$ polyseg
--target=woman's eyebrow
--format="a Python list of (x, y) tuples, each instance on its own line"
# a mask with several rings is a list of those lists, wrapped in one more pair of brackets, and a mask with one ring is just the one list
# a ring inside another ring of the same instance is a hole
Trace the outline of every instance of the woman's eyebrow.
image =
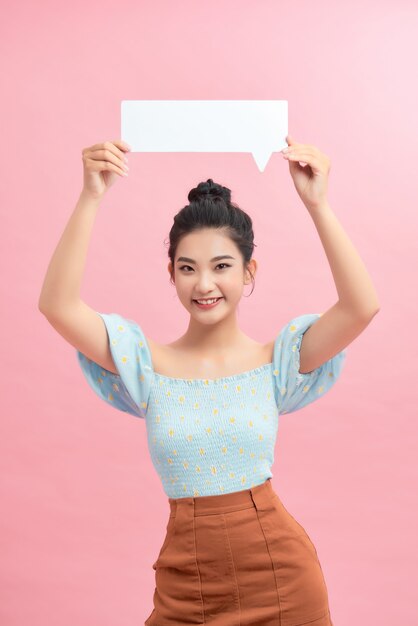
[[(230, 255), (220, 255), (214, 257), (209, 261), (211, 262), (218, 261), (222, 259), (230, 259), (235, 260), (235, 258)], [(190, 258), (182, 256), (177, 259), (177, 262), (187, 262), (191, 264), (196, 264), (196, 261)]]

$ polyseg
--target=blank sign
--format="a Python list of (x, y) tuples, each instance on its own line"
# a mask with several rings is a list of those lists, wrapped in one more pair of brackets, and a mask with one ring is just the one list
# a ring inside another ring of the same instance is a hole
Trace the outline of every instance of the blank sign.
[(121, 139), (131, 146), (131, 152), (247, 152), (252, 154), (260, 172), (264, 171), (272, 153), (280, 151), (287, 146), (286, 137), (288, 133), (288, 102), (284, 100), (130, 100), (121, 102)]

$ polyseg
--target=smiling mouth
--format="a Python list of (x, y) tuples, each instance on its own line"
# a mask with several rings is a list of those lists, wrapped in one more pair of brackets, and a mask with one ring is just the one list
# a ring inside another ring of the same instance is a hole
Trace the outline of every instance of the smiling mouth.
[(221, 297), (217, 297), (219, 298), (213, 298), (205, 300), (195, 299), (193, 299), (193, 301), (201, 304), (214, 303), (223, 298)]

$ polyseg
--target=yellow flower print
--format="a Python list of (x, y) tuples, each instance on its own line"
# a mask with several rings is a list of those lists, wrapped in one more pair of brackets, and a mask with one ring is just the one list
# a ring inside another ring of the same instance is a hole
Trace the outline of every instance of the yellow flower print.
[(208, 434), (210, 434), (212, 431), (213, 430), (209, 427), (205, 429)]
[(305, 385), (303, 388), (303, 393), (305, 393), (309, 390), (310, 386), (311, 385)]
[(189, 467), (189, 463), (190, 462), (187, 461), (183, 462), (183, 467), (186, 469), (190, 468)]
[(170, 458), (167, 459), (167, 460), (169, 464), (173, 464), (173, 460)]
[(218, 474), (217, 473), (217, 468), (215, 466), (211, 466), (210, 469), (211, 473), (214, 475)]
[(253, 425), (253, 423), (250, 419), (249, 424), (249, 426), (252, 427)]
[(227, 448), (228, 447), (224, 446), (221, 448), (223, 454), (226, 454), (227, 452)]
[(246, 482), (246, 476), (242, 476), (241, 479), (241, 484), (245, 484)]
[(204, 455), (205, 454), (205, 450), (202, 448), (199, 449), (199, 454), (202, 455)]
[(171, 428), (168, 432), (169, 436), (171, 437), (173, 436), (175, 431), (172, 429)]
[(189, 435), (186, 436), (186, 438), (189, 442), (192, 441), (193, 437), (193, 436), (189, 434)]
[(123, 356), (121, 359), (121, 362), (125, 364), (126, 363), (128, 362), (128, 358), (127, 356)]
[(197, 464), (196, 468), (196, 472), (200, 473), (201, 471), (200, 465), (199, 467)]
[(195, 403), (193, 407), (194, 409), (198, 409), (199, 407), (199, 403)]
[(289, 329), (292, 333), (293, 332), (296, 330), (297, 330), (297, 326), (293, 324), (289, 327)]
[(279, 372), (279, 371), (278, 369), (274, 369), (273, 372), (273, 374), (274, 376), (278, 376)]
[(319, 394), (323, 392), (324, 388), (324, 386), (320, 386), (317, 391), (317, 394)]
[(216, 415), (218, 415), (219, 411), (217, 408), (214, 408), (213, 410), (213, 414)]
[(185, 398), (183, 395), (179, 397), (179, 401), (180, 403), (184, 403), (185, 399)]
[(229, 475), (230, 478), (234, 478), (235, 477), (235, 473), (234, 472), (230, 472)]
[(114, 400), (114, 396), (110, 393), (108, 395), (108, 399), (109, 401), (113, 401)]
[(239, 392), (241, 391), (241, 386), (239, 385), (236, 386), (236, 391)]
[(242, 454), (244, 453), (244, 449), (242, 448), (243, 447), (239, 448), (239, 453)]

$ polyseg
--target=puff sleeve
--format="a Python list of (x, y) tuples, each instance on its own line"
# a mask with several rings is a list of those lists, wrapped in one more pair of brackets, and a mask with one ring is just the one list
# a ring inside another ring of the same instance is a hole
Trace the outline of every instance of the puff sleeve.
[(300, 348), (304, 332), (319, 318), (321, 314), (305, 314), (294, 318), (284, 326), (275, 340), (273, 358), (275, 382), (274, 388), (276, 401), (279, 411), (279, 415), (296, 411), (324, 395), (336, 382), (341, 372), (346, 355), (344, 350), (337, 354), (317, 368), (310, 372), (304, 373), (299, 373), (300, 363)]
[(102, 400), (119, 410), (144, 419), (146, 416), (153, 375), (151, 355), (148, 344), (141, 328), (133, 321), (114, 313), (108, 314), (98, 313), (104, 321), (108, 336), (109, 346), (118, 374), (108, 371), (87, 357), (79, 351), (77, 351), (78, 362), (89, 385)]

